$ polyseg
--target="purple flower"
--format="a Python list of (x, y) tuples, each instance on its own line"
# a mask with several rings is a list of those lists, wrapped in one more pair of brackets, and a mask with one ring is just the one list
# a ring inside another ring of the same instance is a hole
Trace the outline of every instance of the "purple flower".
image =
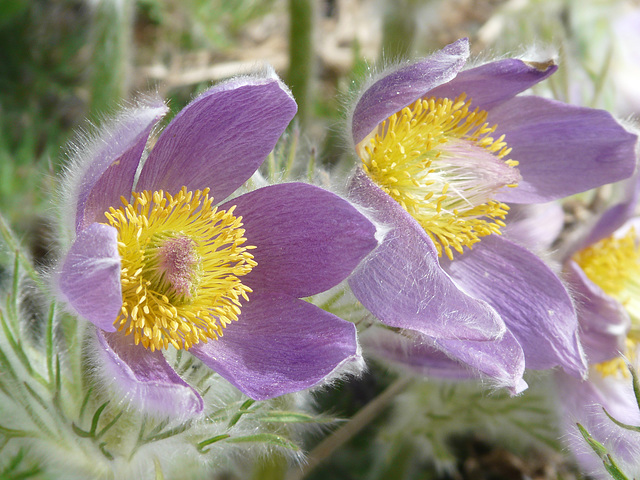
[(605, 446), (624, 472), (634, 477), (640, 474), (640, 433), (627, 430), (617, 425), (607, 417), (602, 408), (616, 419), (627, 424), (640, 425), (640, 411), (633, 391), (631, 377), (626, 362), (631, 362), (637, 370), (640, 366), (640, 218), (630, 218), (637, 202), (638, 186), (634, 178), (625, 200), (606, 211), (588, 234), (569, 251), (570, 258), (565, 262), (564, 273), (575, 295), (580, 326), (580, 336), (591, 367), (588, 380), (576, 379), (557, 373), (558, 399), (563, 427), (567, 435), (568, 445), (583, 470), (597, 478), (610, 478), (601, 460), (577, 432), (576, 423), (581, 423), (595, 439)]
[(577, 333), (577, 320), (570, 296), (557, 276), (536, 256), (521, 245), (500, 236), (510, 204), (543, 203), (631, 176), (634, 169), (636, 136), (625, 131), (607, 112), (569, 105), (535, 96), (518, 95), (556, 71), (554, 64), (529, 63), (515, 59), (500, 60), (462, 71), (470, 51), (464, 38), (422, 60), (384, 73), (363, 91), (350, 114), (352, 138), (362, 165), (351, 181), (350, 198), (371, 211), (372, 218), (387, 229), (385, 240), (356, 270), (348, 282), (359, 301), (387, 326), (402, 330), (402, 338), (369, 338), (379, 355), (409, 363), (414, 368), (459, 377), (481, 374), (516, 393), (527, 386), (522, 379), (524, 368), (543, 369), (559, 366), (578, 378), (586, 373), (586, 364)]
[(186, 349), (250, 397), (260, 400), (312, 387), (344, 365), (361, 362), (354, 326), (301, 299), (339, 284), (376, 245), (374, 226), (348, 202), (329, 192), (307, 184), (291, 183), (263, 187), (222, 203), (257, 170), (296, 112), (295, 100), (273, 73), (260, 78), (243, 77), (215, 86), (196, 98), (168, 124), (143, 162), (150, 133), (167, 109), (161, 101), (147, 100), (122, 115), (89, 144), (76, 149), (77, 165), (72, 167), (71, 218), (75, 238), (56, 275), (60, 295), (72, 311), (95, 325), (97, 362), (105, 378), (111, 378), (123, 394), (143, 408), (186, 418), (203, 410), (203, 398), (175, 373), (161, 352), (168, 348)]

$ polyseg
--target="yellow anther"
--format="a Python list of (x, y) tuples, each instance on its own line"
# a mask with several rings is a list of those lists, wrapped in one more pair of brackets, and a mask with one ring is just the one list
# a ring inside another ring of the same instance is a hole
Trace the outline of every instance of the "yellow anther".
[(174, 197), (162, 191), (133, 193), (134, 203), (126, 203), (118, 211), (112, 208), (105, 215), (107, 222), (118, 230), (118, 247), (121, 259), (121, 279), (123, 303), (120, 315), (113, 323), (126, 335), (133, 334), (134, 342), (152, 350), (173, 347), (187, 349), (198, 342), (217, 338), (222, 335), (224, 326), (237, 319), (240, 312), (240, 296), (247, 301), (250, 289), (239, 280), (257, 264), (249, 251), (256, 246), (244, 246), (245, 241), (241, 218), (233, 216), (234, 206), (227, 211), (219, 211), (212, 205), (213, 199), (208, 196), (208, 190), (189, 192), (184, 188)]
[[(491, 135), (497, 130), (497, 125), (490, 126), (486, 121), (488, 113), (477, 109), (470, 111), (471, 101), (462, 94), (454, 100), (443, 98), (421, 99), (389, 117), (364, 141), (359, 149), (364, 171), (385, 191), (417, 220), (433, 240), (439, 255), (445, 254), (451, 259), (454, 251), (461, 253), (464, 247), (470, 248), (484, 236), (499, 232), (508, 209), (507, 205), (491, 200), (498, 190), (506, 186), (516, 186), (520, 179), (517, 161), (503, 158), (512, 150), (506, 146), (504, 134), (495, 139)], [(437, 201), (430, 201), (436, 195)]]

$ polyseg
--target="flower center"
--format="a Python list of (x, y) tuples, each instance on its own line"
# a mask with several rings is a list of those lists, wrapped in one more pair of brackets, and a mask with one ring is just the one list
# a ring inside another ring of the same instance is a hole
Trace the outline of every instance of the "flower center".
[(502, 159), (511, 152), (504, 141), (504, 135), (494, 139), (491, 135), (497, 127), (486, 124), (487, 112), (477, 109), (470, 111), (470, 102), (463, 93), (453, 101), (447, 98), (420, 99), (382, 122), (358, 147), (358, 153), (369, 176), (419, 222), (433, 241), (440, 257), (444, 251), (449, 259), (453, 259), (453, 250), (461, 254), (465, 246), (470, 248), (484, 236), (494, 233), (499, 234), (509, 207), (493, 199), (497, 191), (506, 186), (515, 188), (520, 179), (516, 161)]
[(118, 230), (118, 248), (121, 259), (121, 278), (123, 301), (121, 313), (114, 323), (126, 336), (133, 333), (135, 343), (154, 350), (173, 346), (178, 349), (188, 349), (194, 344), (222, 336), (224, 327), (239, 317), (241, 297), (248, 301), (247, 293), (252, 289), (242, 284), (240, 278), (250, 272), (257, 264), (248, 251), (256, 247), (244, 246), (246, 240), (240, 217), (233, 216), (234, 206), (227, 211), (212, 207), (213, 199), (208, 196), (208, 190), (188, 192), (184, 186), (175, 197), (163, 191), (133, 193), (133, 204), (122, 198), (123, 206), (118, 209), (112, 208), (105, 214), (110, 225)]
[[(627, 337), (625, 355), (629, 361), (635, 362), (635, 352), (640, 343), (640, 248), (637, 235), (634, 228), (630, 228), (625, 234), (606, 238), (580, 251), (574, 255), (573, 259), (582, 269), (587, 277), (607, 294), (617, 300), (622, 304), (632, 320), (632, 325)], [(629, 375), (625, 359), (619, 357), (596, 365), (595, 368), (604, 375)]]

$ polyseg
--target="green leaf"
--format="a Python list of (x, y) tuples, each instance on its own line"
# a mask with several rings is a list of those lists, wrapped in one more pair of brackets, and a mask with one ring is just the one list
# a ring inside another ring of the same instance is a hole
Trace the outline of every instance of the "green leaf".
[(100, 450), (107, 459), (112, 460), (114, 459), (114, 456), (108, 451), (105, 449), (107, 443), (105, 442), (101, 442), (98, 446)]
[(610, 420), (620, 427), (629, 430), (637, 432), (640, 432), (640, 426), (635, 426), (623, 423), (624, 422), (619, 421), (615, 418), (603, 407), (603, 410)]
[(91, 427), (90, 432), (92, 436), (94, 436), (96, 432), (97, 426), (101, 415), (104, 410), (107, 406), (110, 401), (107, 401), (101, 405), (96, 411), (92, 419)]
[(249, 409), (255, 402), (255, 400), (249, 399), (243, 403), (237, 413), (233, 415), (228, 424), (228, 428), (235, 426), (240, 419), (243, 414), (248, 413), (254, 413)]
[(295, 451), (300, 451), (300, 447), (294, 443), (283, 437), (278, 435), (267, 433), (258, 434), (238, 437), (231, 437), (225, 441), (229, 443), (265, 443), (286, 448)]
[(41, 472), (41, 468), (34, 466), (27, 470), (17, 471), (25, 458), (25, 449), (20, 449), (16, 455), (11, 460), (4, 470), (0, 471), (0, 479), (5, 480), (17, 480), (29, 478), (36, 476)]
[(616, 480), (630, 480), (620, 469), (613, 459), (609, 453), (604, 460), (604, 464), (605, 468), (610, 475)]
[(22, 430), (19, 430), (7, 428), (0, 425), (0, 434), (10, 438), (25, 437), (37, 437), (34, 433)]
[(608, 453), (606, 448), (599, 442), (595, 440), (587, 430), (579, 423), (577, 425), (580, 432), (585, 440), (598, 456), (602, 459), (604, 459), (606, 454)]
[(629, 478), (622, 472), (617, 464), (602, 444), (594, 439), (591, 435), (579, 422), (577, 425), (580, 432), (584, 438), (594, 451), (601, 459), (606, 470), (612, 476), (614, 480), (629, 480)]
[(326, 417), (318, 417), (297, 412), (275, 411), (271, 411), (262, 416), (258, 419), (263, 422), (274, 423), (331, 423), (335, 421), (335, 419)]
[(221, 434), (200, 442), (196, 445), (197, 450), (201, 453), (205, 453), (209, 450), (203, 448), (219, 441), (228, 439), (231, 436), (228, 434)]
[(637, 373), (633, 366), (629, 363), (628, 368), (631, 374), (632, 378), (634, 394), (638, 405), (639, 410), (640, 408), (640, 381), (638, 377)]
[(75, 433), (79, 436), (83, 438), (89, 438), (93, 436), (93, 434), (80, 428), (79, 428), (73, 421), (71, 425), (74, 432)]

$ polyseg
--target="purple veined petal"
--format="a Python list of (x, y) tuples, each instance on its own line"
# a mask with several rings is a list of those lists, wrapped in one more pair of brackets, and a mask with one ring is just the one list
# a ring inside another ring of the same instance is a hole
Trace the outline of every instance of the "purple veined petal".
[(473, 372), (448, 356), (443, 352), (433, 346), (434, 341), (425, 336), (420, 337), (416, 334), (412, 337), (384, 328), (373, 326), (361, 333), (359, 338), (365, 356), (372, 355), (381, 360), (390, 362), (417, 374), (435, 378), (461, 380), (474, 378)]
[(628, 132), (606, 111), (574, 106), (534, 96), (521, 96), (512, 99), (489, 112), (488, 122), (498, 125), (497, 132), (506, 136), (505, 140), (512, 150), (508, 157), (519, 162), (519, 169), (522, 179), (517, 188), (504, 189), (498, 196), (499, 201), (519, 203), (543, 203), (630, 177), (634, 172), (636, 161), (635, 148), (637, 136)]
[(615, 205), (606, 211), (599, 219), (580, 246), (571, 252), (571, 255), (578, 250), (592, 244), (596, 243), (601, 240), (612, 235), (617, 230), (622, 227), (630, 219), (634, 213), (637, 205), (636, 198), (634, 201), (621, 203)]
[(464, 65), (469, 55), (469, 46), (468, 39), (464, 38), (453, 43), (436, 52), (430, 56), (415, 63), (403, 66), (389, 72), (385, 72), (382, 77), (369, 86), (359, 98), (351, 115), (351, 129), (354, 143), (358, 144), (375, 129), (377, 125), (391, 115), (401, 110), (423, 96), (428, 91), (454, 78)]
[(190, 190), (210, 188), (210, 194), (218, 201), (222, 201), (246, 181), (255, 171), (274, 147), (277, 141), (295, 114), (297, 106), (289, 91), (273, 73), (265, 78), (241, 77), (215, 86), (198, 97), (180, 112), (164, 130), (145, 163), (135, 190), (165, 190), (173, 194), (185, 186)]
[(176, 373), (167, 362), (161, 352), (157, 350), (153, 352), (133, 343), (133, 336), (119, 332), (113, 333), (102, 332), (99, 328), (96, 332), (98, 341), (96, 347), (99, 356), (98, 373), (103, 379), (108, 379), (124, 398), (138, 409), (147, 413), (157, 415), (169, 415), (173, 418), (184, 420), (198, 415), (203, 411), (204, 405), (202, 397)]
[(469, 294), (484, 300), (498, 312), (520, 344), (525, 354), (527, 369), (546, 369), (559, 365), (570, 374), (582, 377), (587, 371), (586, 360), (579, 342), (577, 317), (570, 296), (561, 281), (542, 260), (524, 248), (496, 235), (485, 236), (471, 249), (455, 257), (453, 261), (442, 260), (441, 264), (458, 285)]
[(501, 339), (487, 342), (477, 342), (461, 340), (454, 340), (440, 339), (436, 340), (437, 346), (450, 356), (464, 363), (490, 380), (498, 387), (507, 388), (512, 395), (517, 395), (528, 387), (522, 377), (525, 367), (525, 354), (519, 342), (512, 333), (508, 330)]
[(471, 102), (472, 109), (478, 108), (482, 110), (488, 110), (497, 106), (545, 79), (555, 72), (558, 68), (551, 61), (543, 63), (527, 62), (517, 59), (505, 59), (485, 64), (477, 67), (462, 71), (452, 80), (431, 90), (427, 95), (439, 98), (447, 98), (454, 99), (462, 93), (466, 93)]
[(111, 332), (116, 330), (113, 324), (118, 316), (122, 305), (122, 292), (120, 280), (121, 274), (121, 263), (117, 245), (117, 232), (115, 228), (103, 224), (93, 223), (80, 232), (72, 245), (63, 262), (58, 277), (58, 286), (65, 301), (78, 315), (90, 321), (101, 329)]
[(240, 196), (219, 208), (227, 210), (231, 205), (237, 206), (233, 214), (241, 216), (248, 244), (257, 247), (252, 252), (258, 264), (242, 281), (253, 289), (277, 291), (297, 297), (309, 296), (327, 290), (345, 279), (365, 256), (377, 245), (374, 225), (347, 201), (332, 193), (311, 185), (300, 183), (289, 183), (265, 187)]
[(423, 229), (401, 206), (372, 182), (360, 169), (353, 178), (350, 189), (350, 196), (357, 203), (370, 210), (376, 221), (385, 223), (389, 228), (382, 243), (357, 267), (348, 282), (357, 299), (384, 324), (394, 327), (413, 330), (435, 338), (468, 339), (483, 341), (499, 338), (505, 331), (505, 325), (495, 310), (485, 302), (472, 297), (463, 292), (440, 267), (435, 247)]
[(575, 247), (570, 253), (571, 256), (577, 251), (612, 235), (616, 230), (621, 229), (634, 215), (640, 194), (640, 173), (636, 172), (632, 177), (618, 185), (616, 191), (622, 191), (620, 202), (616, 204), (604, 212), (587, 234), (582, 242), (576, 243)]
[(357, 343), (355, 326), (307, 302), (284, 294), (253, 292), (246, 303), (241, 307), (242, 311), (237, 321), (228, 325), (220, 339), (194, 345), (189, 351), (247, 395), (256, 400), (263, 400), (313, 387), (350, 364), (360, 367), (361, 359)]
[(564, 268), (564, 275), (570, 286), (576, 301), (580, 326), (580, 339), (587, 355), (590, 364), (603, 362), (611, 359), (625, 351), (625, 342), (628, 330), (631, 325), (631, 321), (624, 307), (617, 301), (604, 293), (602, 289), (589, 280), (579, 266), (573, 261), (569, 261)]
[(89, 145), (81, 146), (84, 155), (91, 157), (82, 176), (78, 189), (76, 205), (76, 231), (81, 230), (91, 223), (104, 220), (104, 213), (109, 207), (122, 204), (119, 196), (130, 197), (136, 171), (149, 136), (153, 128), (169, 109), (159, 98), (151, 97), (142, 100), (132, 108), (124, 110), (111, 122), (103, 128), (100, 135)]
[(602, 460), (585, 441), (577, 428), (576, 423), (583, 425), (596, 441), (602, 443), (625, 473), (636, 478), (640, 473), (640, 465), (637, 461), (640, 456), (640, 433), (626, 430), (614, 424), (602, 410), (602, 406), (615, 418), (627, 424), (640, 425), (640, 413), (632, 388), (631, 379), (609, 376), (604, 378), (596, 371), (592, 369), (589, 381), (582, 381), (557, 372), (556, 379), (557, 397), (560, 409), (560, 418), (567, 443), (582, 470), (597, 479), (605, 480), (611, 478), (604, 468)]
[(435, 341), (426, 336), (418, 335), (402, 334), (385, 329), (372, 327), (359, 336), (364, 352), (372, 354), (378, 358), (400, 365), (415, 373), (436, 378), (458, 380), (478, 378), (488, 379), (494, 386), (507, 388), (513, 394), (519, 394), (528, 387), (522, 377), (525, 367), (524, 355), (517, 341), (509, 332), (500, 340), (495, 342)]
[(547, 250), (559, 236), (564, 225), (564, 212), (560, 204), (553, 202), (544, 204), (512, 204), (506, 219), (506, 226), (503, 231), (504, 237), (523, 246), (533, 251)]
[[(596, 243), (599, 241), (612, 235), (618, 230), (624, 230), (626, 223), (633, 223), (637, 221), (631, 220), (634, 215), (640, 193), (640, 176), (637, 171), (632, 177), (616, 185), (615, 192), (622, 192), (618, 203), (609, 208), (592, 222), (592, 226), (585, 228), (585, 232), (577, 239), (571, 243), (562, 255), (563, 262), (568, 261), (575, 253)], [(640, 231), (640, 225), (636, 225), (637, 231)]]

